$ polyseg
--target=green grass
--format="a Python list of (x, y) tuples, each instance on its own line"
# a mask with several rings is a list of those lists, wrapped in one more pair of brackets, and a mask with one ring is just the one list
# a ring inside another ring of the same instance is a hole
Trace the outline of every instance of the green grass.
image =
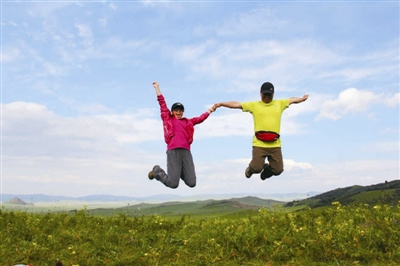
[(321, 196), (314, 197), (288, 203), (284, 206), (295, 206), (298, 208), (305, 207), (309, 206), (313, 208), (325, 208), (330, 206), (332, 202), (338, 201), (342, 204), (347, 205), (353, 205), (368, 204), (372, 205), (381, 203), (386, 204), (393, 205), (400, 200), (399, 195), (399, 189), (374, 190), (368, 191), (361, 191), (357, 193), (354, 193), (353, 190), (357, 190), (356, 188), (350, 189), (343, 193), (337, 195), (333, 195), (333, 192), (329, 192), (331, 195), (323, 197)]
[[(202, 216), (200, 212), (192, 216), (174, 214), (174, 204), (166, 204), (163, 211), (172, 215), (148, 215), (136, 216), (132, 211), (139, 206), (127, 206), (121, 209), (126, 213), (101, 215), (85, 209), (73, 213), (65, 212), (29, 213), (24, 211), (1, 209), (0, 214), (0, 265), (11, 265), (22, 263), (36, 265), (54, 265), (59, 260), (65, 265), (250, 265), (398, 265), (400, 261), (400, 207), (384, 205), (356, 205), (343, 206), (335, 201), (331, 207), (324, 209), (306, 209), (289, 212), (287, 208), (234, 209), (230, 206), (211, 204), (205, 208)], [(145, 209), (151, 210), (152, 205), (140, 205)], [(231, 211), (223, 213), (224, 207)], [(210, 217), (207, 211), (215, 215)], [(188, 209), (196, 206), (190, 204)]]
[(96, 209), (104, 209), (111, 210), (115, 209), (120, 208), (129, 204), (125, 202), (92, 202), (70, 201), (64, 201), (66, 202), (60, 201), (62, 202), (44, 202), (36, 203), (33, 205), (28, 204), (24, 205), (8, 203), (7, 202), (2, 204), (1, 207), (5, 208), (9, 210), (22, 211), (29, 213), (58, 212), (67, 212), (71, 210), (78, 210), (85, 209), (89, 210)]
[(394, 199), (393, 194), (395, 190), (393, 189), (388, 189), (390, 190), (380, 191), (376, 190), (372, 191), (368, 191), (358, 194), (355, 195), (350, 198), (354, 201), (351, 202), (354, 204), (362, 204), (367, 202), (368, 203), (374, 203), (380, 201), (392, 201), (389, 199)]

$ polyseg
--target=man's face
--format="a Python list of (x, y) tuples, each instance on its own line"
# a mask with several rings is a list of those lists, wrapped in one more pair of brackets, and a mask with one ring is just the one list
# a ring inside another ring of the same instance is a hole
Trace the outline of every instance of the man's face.
[(183, 110), (179, 109), (176, 109), (172, 110), (172, 113), (176, 119), (181, 119), (183, 116)]
[(274, 97), (274, 94), (264, 94), (260, 92), (260, 95), (263, 102), (268, 103), (272, 101)]

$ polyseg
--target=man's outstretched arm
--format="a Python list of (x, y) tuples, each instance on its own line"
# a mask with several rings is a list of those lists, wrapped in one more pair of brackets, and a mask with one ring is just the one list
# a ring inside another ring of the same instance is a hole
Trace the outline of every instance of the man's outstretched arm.
[(291, 97), (289, 100), (289, 104), (295, 104), (303, 102), (307, 100), (309, 95), (307, 94), (302, 97), (301, 98), (297, 97)]
[(228, 101), (230, 102), (225, 102), (215, 103), (212, 108), (214, 111), (216, 108), (223, 107), (234, 109), (242, 109), (242, 106), (240, 102), (236, 101)]

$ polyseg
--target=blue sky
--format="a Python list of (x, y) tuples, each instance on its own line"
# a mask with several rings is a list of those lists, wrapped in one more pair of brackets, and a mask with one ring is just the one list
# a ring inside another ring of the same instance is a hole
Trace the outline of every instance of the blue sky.
[[(94, 194), (141, 196), (164, 194), (183, 195), (241, 193), (250, 195), (317, 191), (321, 192), (351, 185), (370, 185), (399, 178), (399, 1), (393, 1), (82, 1), (2, 1), (1, 64), (1, 116), (2, 148), (1, 193), (80, 196)], [(281, 130), (285, 172), (264, 182), (256, 175), (248, 180), (243, 173), (251, 158), (252, 119), (250, 114), (235, 110), (220, 108), (196, 128), (192, 151), (197, 171), (197, 186), (191, 190), (182, 182), (176, 190), (170, 189), (158, 182), (148, 180), (147, 175), (154, 165), (166, 166), (166, 148), (153, 81), (158, 81), (169, 106), (178, 100), (185, 105), (185, 117), (198, 116), (216, 102), (233, 100), (240, 101), (259, 100), (259, 88), (264, 81), (271, 81), (275, 87), (275, 98), (300, 97), (307, 93), (311, 96), (306, 102), (292, 106), (283, 113)]]

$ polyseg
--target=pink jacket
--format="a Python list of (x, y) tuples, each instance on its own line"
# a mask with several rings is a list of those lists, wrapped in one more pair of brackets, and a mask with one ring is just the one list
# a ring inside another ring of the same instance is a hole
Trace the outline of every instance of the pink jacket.
[[(175, 134), (173, 125), (171, 119), (175, 119), (171, 112), (168, 108), (164, 98), (162, 94), (156, 97), (158, 101), (160, 106), (161, 116), (163, 122), (164, 136), (165, 142), (167, 143), (168, 147), (170, 143)], [(186, 139), (188, 147), (190, 147), (190, 145), (193, 141), (194, 129), (194, 125), (202, 123), (203, 121), (209, 117), (209, 113), (205, 112), (198, 117), (194, 117), (189, 119), (185, 117), (181, 119), (187, 121), (187, 125), (186, 129), (188, 138)]]

